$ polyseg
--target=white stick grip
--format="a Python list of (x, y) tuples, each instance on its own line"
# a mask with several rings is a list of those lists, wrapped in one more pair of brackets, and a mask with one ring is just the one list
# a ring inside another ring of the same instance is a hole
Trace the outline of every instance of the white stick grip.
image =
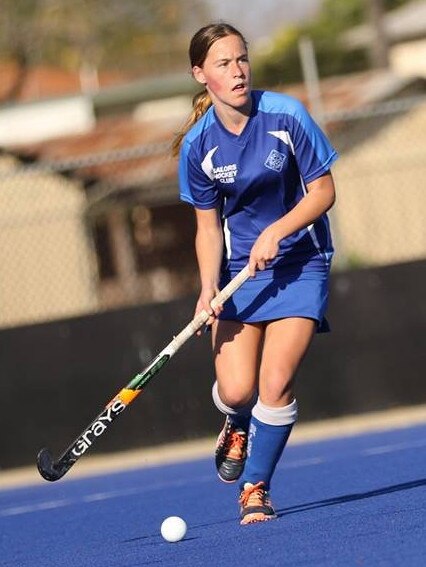
[[(194, 334), (206, 323), (210, 316), (206, 310), (201, 310), (190, 322), (172, 341), (165, 350), (175, 352)], [(250, 277), (248, 264), (216, 295), (210, 303), (213, 309), (222, 304), (231, 297), (234, 292)]]
[(215, 296), (211, 302), (211, 307), (214, 308), (222, 304), (248, 279), (249, 275), (249, 266), (247, 265)]

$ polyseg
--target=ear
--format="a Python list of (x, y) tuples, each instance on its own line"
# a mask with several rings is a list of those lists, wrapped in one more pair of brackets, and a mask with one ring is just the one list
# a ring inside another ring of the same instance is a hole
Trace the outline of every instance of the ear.
[(195, 65), (192, 69), (192, 73), (194, 78), (200, 83), (205, 86), (207, 83), (204, 73), (201, 67)]

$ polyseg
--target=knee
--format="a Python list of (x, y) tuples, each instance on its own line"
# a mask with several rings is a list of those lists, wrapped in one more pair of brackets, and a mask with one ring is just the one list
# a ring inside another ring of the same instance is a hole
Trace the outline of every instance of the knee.
[(292, 373), (270, 373), (270, 374), (262, 376), (260, 381), (259, 394), (262, 401), (264, 403), (268, 406), (274, 407), (288, 405), (295, 399), (294, 386), (294, 378)]
[(260, 396), (262, 402), (268, 406), (275, 407), (279, 407), (287, 405), (293, 402), (295, 398), (294, 392), (292, 388), (286, 388), (283, 390), (263, 390)]
[(216, 381), (212, 391), (215, 402), (219, 401), (231, 408), (237, 408), (249, 405), (254, 401), (257, 394), (253, 389), (247, 386), (233, 383), (227, 384), (221, 384), (220, 387)]
[(250, 402), (254, 395), (254, 392), (250, 390), (244, 388), (240, 388), (234, 385), (230, 385), (219, 390), (219, 394), (220, 398), (224, 401), (224, 403), (231, 407), (238, 407), (247, 405)]

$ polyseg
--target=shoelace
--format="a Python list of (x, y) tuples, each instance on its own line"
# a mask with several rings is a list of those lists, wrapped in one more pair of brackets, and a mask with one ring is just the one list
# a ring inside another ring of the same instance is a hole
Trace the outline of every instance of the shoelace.
[(231, 456), (234, 458), (241, 458), (242, 454), (243, 454), (245, 441), (244, 436), (235, 431), (234, 431), (229, 435), (227, 437), (225, 449), (226, 456)]
[(244, 507), (251, 507), (260, 506), (264, 505), (265, 501), (265, 496), (264, 483), (265, 482), (261, 481), (256, 484), (249, 487), (243, 490), (240, 496), (239, 503)]

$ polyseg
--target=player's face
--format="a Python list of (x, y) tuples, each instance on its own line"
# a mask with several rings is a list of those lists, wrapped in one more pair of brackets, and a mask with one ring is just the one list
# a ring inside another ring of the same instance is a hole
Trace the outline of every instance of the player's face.
[(216, 41), (210, 48), (207, 56), (202, 67), (193, 67), (193, 73), (196, 80), (205, 85), (215, 105), (227, 105), (241, 110), (251, 105), (250, 93), (251, 71), (246, 48), (240, 37), (235, 35), (230, 35)]

